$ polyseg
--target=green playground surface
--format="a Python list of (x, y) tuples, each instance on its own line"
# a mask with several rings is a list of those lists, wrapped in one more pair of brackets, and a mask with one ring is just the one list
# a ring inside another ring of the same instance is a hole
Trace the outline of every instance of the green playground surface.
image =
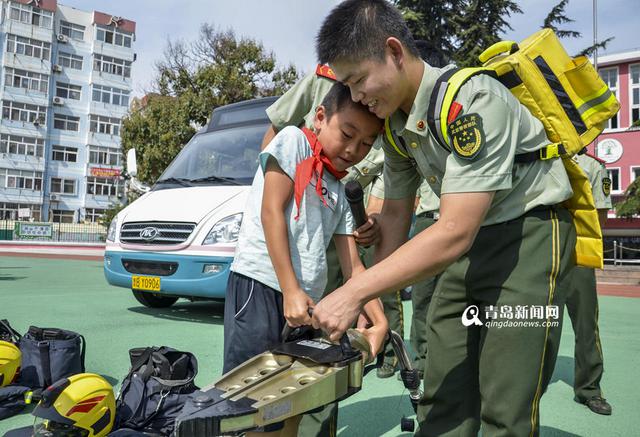
[[(87, 342), (86, 371), (103, 375), (109, 382), (117, 386), (128, 370), (128, 350), (135, 346), (164, 345), (193, 352), (198, 359), (199, 373), (196, 382), (202, 387), (221, 375), (223, 339), (223, 304), (219, 302), (189, 302), (183, 299), (168, 309), (151, 309), (141, 306), (128, 290), (108, 285), (104, 279), (102, 263), (97, 261), (0, 256), (0, 318), (7, 318), (19, 332), (25, 332), (31, 324), (43, 327), (57, 327), (77, 331), (85, 336)], [(541, 436), (640, 436), (640, 332), (640, 298), (600, 296), (600, 330), (605, 359), (605, 372), (602, 383), (604, 394), (613, 407), (613, 414), (607, 417), (594, 414), (585, 407), (573, 401), (573, 350), (574, 338), (569, 319), (565, 317), (561, 347), (552, 381), (541, 403)], [(402, 415), (413, 416), (408, 397), (400, 381), (395, 378), (380, 379), (372, 372), (366, 376), (362, 391), (340, 403), (339, 436), (403, 436), (399, 426)], [(33, 424), (33, 418), (28, 411), (0, 422), (0, 436), (9, 429)], [(409, 302), (404, 302), (405, 320), (410, 320), (411, 307)], [(410, 328), (405, 325), (405, 339)], [(509, 365), (507, 356), (504, 365)]]

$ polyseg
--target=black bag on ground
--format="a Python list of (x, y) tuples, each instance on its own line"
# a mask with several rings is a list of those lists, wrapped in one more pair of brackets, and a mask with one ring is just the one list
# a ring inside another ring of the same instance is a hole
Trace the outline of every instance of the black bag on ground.
[(21, 337), (21, 336), (15, 329), (14, 330), (6, 319), (2, 319), (0, 322), (0, 340), (12, 343), (17, 345)]
[(85, 372), (85, 352), (86, 344), (83, 336), (75, 332), (56, 328), (39, 328), (31, 325), (29, 330), (20, 340), (18, 345), (22, 354), (22, 364), (18, 384), (36, 389), (49, 387), (54, 381), (76, 374)]
[(8, 385), (10, 386), (0, 387), (0, 420), (10, 417), (22, 411), (27, 404), (24, 396), (30, 391), (29, 387), (14, 385)]
[(151, 347), (147, 348), (137, 348), (129, 350), (131, 365), (131, 369), (123, 381), (116, 403), (116, 425), (113, 429), (126, 428), (153, 433), (168, 435), (173, 432), (175, 419), (180, 412), (188, 396), (199, 388), (193, 383), (197, 372), (197, 361), (194, 355), (188, 352), (177, 351), (168, 347)]

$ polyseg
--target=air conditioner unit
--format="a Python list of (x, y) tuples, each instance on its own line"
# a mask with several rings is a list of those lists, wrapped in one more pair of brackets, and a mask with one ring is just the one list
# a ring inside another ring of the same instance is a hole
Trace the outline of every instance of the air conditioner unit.
[(50, 200), (53, 201), (59, 201), (60, 199), (60, 195), (56, 194), (50, 194)]
[(58, 42), (63, 43), (67, 43), (68, 41), (68, 37), (62, 34), (58, 34), (57, 37)]
[(60, 105), (60, 106), (64, 105), (64, 101), (61, 97), (55, 96), (53, 98), (53, 104), (56, 105)]
[(33, 125), (36, 127), (39, 127), (42, 122), (43, 124), (43, 120), (39, 118), (33, 121)]
[(61, 73), (63, 70), (62, 66), (58, 64), (53, 64), (52, 67), (52, 71), (57, 73)]

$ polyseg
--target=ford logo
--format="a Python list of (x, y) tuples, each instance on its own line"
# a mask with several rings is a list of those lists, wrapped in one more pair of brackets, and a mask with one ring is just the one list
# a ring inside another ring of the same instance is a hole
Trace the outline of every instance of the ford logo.
[(140, 238), (141, 238), (147, 241), (152, 241), (158, 236), (159, 236), (160, 232), (157, 228), (153, 227), (147, 227), (140, 231)]

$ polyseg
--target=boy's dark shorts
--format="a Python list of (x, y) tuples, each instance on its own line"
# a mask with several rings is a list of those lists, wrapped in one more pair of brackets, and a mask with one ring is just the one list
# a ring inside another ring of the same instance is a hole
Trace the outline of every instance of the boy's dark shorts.
[[(228, 279), (224, 312), (224, 356), (223, 373), (226, 373), (251, 358), (282, 342), (281, 335), (285, 322), (283, 311), (283, 304), (282, 293), (269, 287), (262, 283), (232, 271)], [(264, 427), (263, 432), (276, 431), (283, 427), (284, 421)]]

